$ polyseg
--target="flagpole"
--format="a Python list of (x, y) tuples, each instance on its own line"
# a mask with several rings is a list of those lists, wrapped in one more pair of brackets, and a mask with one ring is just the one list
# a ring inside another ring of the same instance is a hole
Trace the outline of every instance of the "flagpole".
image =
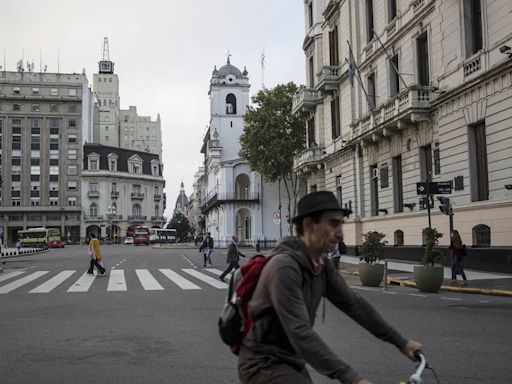
[(351, 67), (351, 62), (352, 62), (356, 70), (354, 73), (359, 82), (369, 106), (375, 107), (371, 101), (370, 100), (367, 92), (361, 79), (359, 69), (355, 61), (355, 60), (351, 46), (348, 40), (347, 39), (347, 43), (349, 47), (350, 62), (346, 57), (345, 60), (349, 65), (349, 72)]
[(407, 89), (408, 86), (407, 85), (405, 82), (405, 81), (399, 72), (397, 67), (396, 66), (393, 62), (387, 50), (384, 46), (382, 42), (376, 32), (373, 29), (373, 34), (374, 34), (389, 60), (395, 71), (395, 72), (399, 77), (404, 86), (404, 89)]

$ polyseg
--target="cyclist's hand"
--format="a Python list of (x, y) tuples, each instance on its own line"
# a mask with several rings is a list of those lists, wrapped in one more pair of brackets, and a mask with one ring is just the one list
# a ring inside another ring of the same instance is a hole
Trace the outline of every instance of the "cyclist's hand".
[(371, 382), (365, 379), (363, 379), (361, 380), (356, 384), (372, 384)]
[(421, 352), (422, 346), (422, 344), (416, 341), (412, 340), (408, 340), (406, 344), (406, 345), (402, 351), (404, 354), (412, 360), (415, 361), (417, 360), (416, 355), (417, 353)]

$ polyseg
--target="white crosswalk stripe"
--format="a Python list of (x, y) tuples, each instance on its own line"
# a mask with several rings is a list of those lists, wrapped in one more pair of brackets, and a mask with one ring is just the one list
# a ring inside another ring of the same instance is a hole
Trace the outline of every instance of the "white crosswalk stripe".
[(12, 282), (1, 287), (0, 288), (0, 294), (3, 294), (8, 293), (14, 290), (15, 289), (20, 287), (50, 272), (48, 271), (38, 271), (26, 276)]
[(75, 271), (73, 270), (67, 270), (61, 272), (49, 280), (35, 288), (29, 291), (29, 293), (47, 293), (51, 291), (75, 273)]
[(87, 292), (91, 286), (94, 281), (95, 275), (88, 275), (88, 274), (84, 272), (84, 273), (68, 290), (68, 292)]
[[(135, 269), (135, 274), (141, 286), (133, 282), (133, 271), (120, 269), (112, 269), (106, 277), (84, 273), (80, 275), (76, 281), (71, 280), (77, 270), (65, 270), (54, 274), (48, 275), (48, 279), (31, 289), (27, 293), (50, 293), (66, 283), (72, 285), (67, 288), (66, 292), (71, 293), (89, 292), (94, 284), (104, 279), (108, 279), (106, 291), (128, 291), (127, 277), (131, 279), (130, 289), (142, 288), (147, 291), (160, 291), (173, 288), (165, 285), (161, 275), (156, 275), (148, 269)], [(159, 269), (160, 273), (180, 288), (184, 290), (202, 290), (205, 284), (220, 289), (227, 289), (227, 284), (217, 280), (222, 270), (214, 269), (199, 270), (183, 268), (177, 272), (171, 269)], [(49, 271), (38, 271), (22, 276), (28, 272), (22, 270), (2, 273), (0, 282), (7, 281), (4, 285), (0, 285), (0, 294), (4, 294), (26, 285), (39, 278), (49, 273)], [(204, 283), (202, 288), (196, 281), (196, 279)], [(105, 289), (101, 283), (101, 289)]]
[(216, 279), (210, 276), (204, 274), (194, 269), (181, 269), (185, 272), (208, 284), (212, 285), (214, 287), (219, 289), (223, 289), (227, 288), (227, 284)]
[(197, 289), (201, 289), (201, 287), (187, 280), (175, 272), (170, 269), (160, 269), (161, 272), (172, 281), (181, 288), (185, 290)]
[(138, 277), (140, 282), (145, 290), (164, 290), (164, 289), (147, 269), (136, 269), (136, 273)]
[(124, 270), (111, 270), (109, 274), (109, 279), (107, 289), (107, 291), (127, 291), (127, 287), (124, 272)]

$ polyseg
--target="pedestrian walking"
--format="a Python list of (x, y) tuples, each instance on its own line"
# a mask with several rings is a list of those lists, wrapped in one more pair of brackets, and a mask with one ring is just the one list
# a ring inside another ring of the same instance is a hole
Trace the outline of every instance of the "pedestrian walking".
[(333, 193), (326, 191), (309, 193), (298, 202), (298, 215), (292, 220), (296, 228), (297, 237), (284, 237), (270, 255), (271, 259), (267, 262), (261, 273), (249, 307), (254, 323), (249, 333), (243, 340), (239, 355), (239, 376), (243, 384), (311, 384), (312, 380), (305, 366), (306, 362), (319, 372), (342, 383), (359, 384), (371, 384), (362, 375), (335, 355), (314, 330), (313, 326), (319, 304), (323, 296), (375, 336), (394, 345), (412, 360), (421, 347), (421, 343), (405, 338), (387, 323), (371, 305), (351, 289), (340, 274), (336, 273), (333, 264), (326, 259), (326, 254), (333, 251), (342, 236), (342, 224), (347, 211), (341, 208)]
[(467, 278), (464, 271), (464, 259), (467, 253), (465, 244), (463, 244), (459, 233), (457, 230), (453, 230), (451, 236), (451, 240), (449, 249), (451, 250), (451, 263), (452, 279), (450, 283), (452, 285), (457, 285), (457, 275), (461, 275), (463, 280), (462, 285), (467, 287)]
[(246, 257), (239, 249), (238, 244), (238, 235), (234, 235), (232, 238), (232, 242), (228, 245), (227, 258), (228, 267), (224, 271), (219, 277), (221, 281), (225, 281), (224, 279), (227, 274), (233, 270), (240, 268), (239, 263), (239, 256)]
[(20, 239), (18, 237), (17, 243), (16, 241), (16, 246), (18, 254), (20, 253), (21, 243)]
[(102, 263), (102, 258), (100, 246), (100, 242), (99, 241), (94, 233), (90, 233), (89, 236), (90, 238), (88, 252), (90, 259), (90, 263), (89, 268), (87, 274), (93, 275), (95, 265), (101, 276), (106, 276), (106, 270)]
[(212, 262), (211, 258), (213, 253), (214, 243), (213, 239), (210, 234), (210, 232), (207, 232), (206, 236), (201, 245), (199, 249), (200, 252), (203, 252), (204, 262), (203, 267), (210, 266), (212, 266)]
[(258, 239), (255, 246), (255, 249), (258, 254), (259, 252), (260, 254), (261, 248), (260, 240)]

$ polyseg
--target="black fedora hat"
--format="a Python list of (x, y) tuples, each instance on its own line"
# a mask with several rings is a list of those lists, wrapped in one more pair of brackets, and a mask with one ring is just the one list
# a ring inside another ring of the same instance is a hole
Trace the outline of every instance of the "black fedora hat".
[(318, 191), (307, 194), (298, 201), (298, 210), (297, 215), (292, 220), (293, 223), (297, 223), (302, 219), (316, 213), (326, 211), (339, 211), (343, 212), (344, 216), (348, 216), (352, 211), (342, 208), (333, 193), (329, 191)]

